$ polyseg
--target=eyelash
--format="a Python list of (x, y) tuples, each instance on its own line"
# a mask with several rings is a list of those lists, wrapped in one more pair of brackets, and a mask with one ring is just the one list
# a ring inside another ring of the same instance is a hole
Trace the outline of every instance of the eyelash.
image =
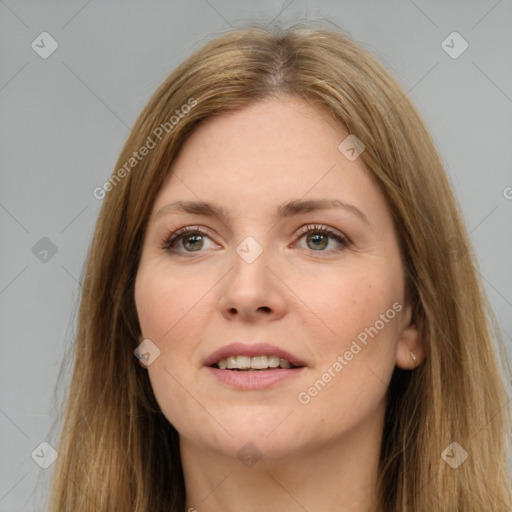
[[(341, 247), (329, 251), (321, 250), (310, 250), (311, 252), (330, 253), (341, 251), (349, 247), (351, 243), (347, 237), (327, 226), (315, 224), (313, 225), (308, 225), (301, 228), (295, 234), (299, 239), (311, 232), (328, 235), (339, 243)], [(161, 246), (161, 249), (173, 254), (183, 254), (173, 248), (174, 243), (188, 234), (196, 234), (202, 236), (206, 236), (210, 238), (207, 231), (200, 230), (200, 226), (193, 227), (191, 226), (182, 228), (174, 232), (170, 231), (165, 237)], [(185, 254), (194, 254), (194, 252), (202, 252), (200, 251), (185, 251)]]

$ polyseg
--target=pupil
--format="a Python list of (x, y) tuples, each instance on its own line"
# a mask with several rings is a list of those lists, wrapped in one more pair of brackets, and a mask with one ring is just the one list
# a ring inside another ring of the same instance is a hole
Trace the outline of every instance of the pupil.
[(315, 250), (319, 248), (325, 248), (327, 244), (326, 240), (327, 238), (325, 235), (316, 233), (318, 234), (316, 234), (308, 235), (307, 238), (308, 242), (314, 239), (315, 239), (315, 245), (319, 240), (324, 242), (321, 246), (317, 244)]
[[(185, 240), (185, 246), (186, 246), (188, 242), (189, 244), (191, 239), (197, 242), (198, 241), (202, 241), (201, 239), (201, 235), (194, 234), (196, 235), (187, 235), (184, 240)], [(200, 245), (196, 244), (195, 245), (191, 245), (191, 247), (187, 247), (187, 248), (191, 248), (193, 251), (197, 250), (201, 248)]]

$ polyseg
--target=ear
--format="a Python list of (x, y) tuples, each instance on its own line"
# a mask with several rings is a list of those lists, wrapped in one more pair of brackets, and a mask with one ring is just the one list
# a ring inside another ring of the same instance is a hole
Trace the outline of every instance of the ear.
[(413, 370), (417, 367), (424, 361), (426, 354), (425, 342), (421, 338), (419, 334), (418, 327), (412, 322), (412, 308), (410, 305), (405, 308), (401, 322), (402, 326), (398, 334), (398, 338), (396, 348), (396, 366), (404, 370)]

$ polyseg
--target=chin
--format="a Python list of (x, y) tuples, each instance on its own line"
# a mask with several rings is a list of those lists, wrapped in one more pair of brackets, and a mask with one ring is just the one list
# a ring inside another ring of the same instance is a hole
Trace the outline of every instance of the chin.
[[(300, 441), (299, 432), (305, 429), (296, 429), (292, 421), (293, 414), (286, 420), (289, 410), (278, 418), (272, 414), (247, 415), (236, 419), (232, 417), (225, 420), (218, 416), (216, 418), (222, 425), (224, 429), (220, 427), (217, 423), (197, 425), (195, 431), (184, 432), (183, 436), (189, 440), (189, 444), (199, 445), (206, 449), (215, 451), (222, 455), (239, 459), (243, 462), (246, 457), (272, 459), (278, 459), (298, 452)], [(286, 425), (287, 420), (291, 422)]]
[(291, 455), (296, 455), (300, 447), (298, 445), (296, 440), (284, 437), (274, 436), (258, 438), (253, 437), (249, 431), (231, 439), (226, 439), (221, 443), (210, 448), (230, 458), (237, 459), (249, 468), (258, 463), (260, 468), (267, 466), (273, 465), (276, 460), (283, 459)]

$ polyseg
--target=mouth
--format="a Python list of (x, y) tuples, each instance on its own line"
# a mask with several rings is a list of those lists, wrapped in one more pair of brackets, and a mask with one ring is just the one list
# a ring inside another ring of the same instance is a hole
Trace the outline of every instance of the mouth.
[(213, 352), (203, 363), (213, 377), (223, 385), (240, 390), (262, 390), (270, 388), (280, 383), (291, 382), (300, 377), (307, 369), (307, 364), (296, 356), (279, 347), (263, 343), (250, 344), (238, 343), (232, 343)]
[(206, 366), (222, 370), (243, 371), (272, 371), (278, 369), (295, 369), (307, 366), (306, 363), (293, 354), (279, 347), (264, 343), (248, 344), (236, 342), (220, 348), (212, 353), (203, 363)]
[(238, 355), (231, 355), (226, 358), (222, 358), (212, 365), (210, 366), (222, 370), (240, 371), (243, 372), (251, 371), (262, 372), (280, 369), (292, 369), (301, 368), (304, 366), (292, 364), (288, 359), (275, 355), (258, 355), (254, 356)]

